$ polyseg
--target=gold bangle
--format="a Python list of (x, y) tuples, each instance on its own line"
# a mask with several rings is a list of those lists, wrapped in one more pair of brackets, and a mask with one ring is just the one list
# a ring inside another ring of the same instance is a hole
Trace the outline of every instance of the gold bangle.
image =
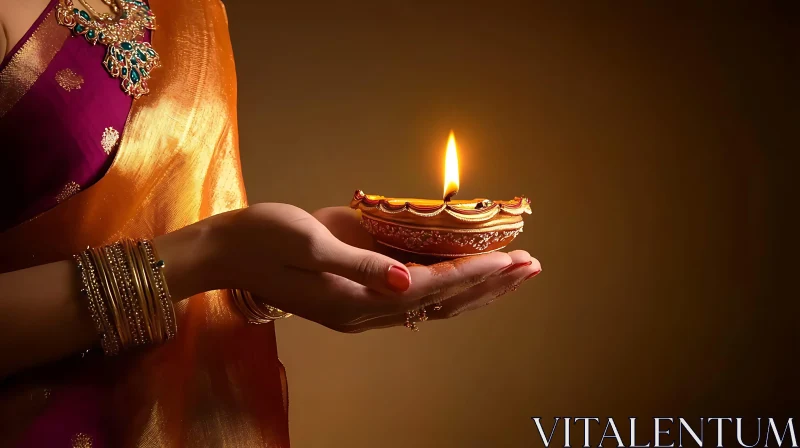
[(101, 338), (105, 331), (99, 309), (95, 302), (88, 275), (88, 267), (85, 266), (80, 255), (72, 255), (77, 267), (82, 286), (80, 291), (86, 298), (89, 308), (90, 314), (95, 325), (96, 332)]
[(112, 290), (109, 268), (105, 263), (104, 258), (101, 253), (101, 249), (93, 248), (89, 250), (92, 259), (97, 271), (97, 275), (102, 294), (113, 318), (114, 326), (122, 347), (130, 346), (131, 340), (126, 329), (126, 320), (121, 306), (118, 299), (118, 295)]
[(94, 300), (98, 307), (104, 327), (104, 336), (101, 342), (105, 353), (111, 355), (118, 354), (121, 348), (121, 343), (118, 335), (113, 325), (112, 315), (107, 302), (103, 296), (99, 281), (98, 267), (94, 262), (90, 254), (90, 250), (88, 247), (83, 255), (84, 261), (87, 265), (89, 269), (89, 277), (90, 283), (93, 293)]
[(175, 337), (177, 332), (176, 318), (171, 298), (164, 273), (165, 264), (163, 260), (158, 257), (155, 247), (148, 240), (141, 240), (140, 245), (146, 258), (152, 274), (154, 286), (165, 322), (166, 338), (171, 339)]
[(79, 257), (81, 267), (86, 274), (84, 286), (89, 304), (90, 312), (93, 307), (97, 311), (97, 315), (102, 327), (101, 334), (101, 346), (106, 355), (113, 355), (118, 353), (120, 348), (118, 339), (110, 322), (107, 309), (99, 289), (96, 277), (95, 268), (88, 253), (89, 247), (87, 250), (81, 253)]
[(237, 289), (230, 289), (234, 303), (245, 318), (252, 324), (263, 324), (273, 322), (274, 320), (291, 317), (292, 315), (270, 305), (257, 303), (250, 292)]
[(126, 276), (123, 271), (124, 265), (118, 256), (119, 243), (115, 243), (104, 247), (101, 250), (104, 256), (104, 261), (110, 272), (110, 283), (113, 291), (119, 298), (121, 309), (124, 316), (124, 322), (125, 330), (130, 338), (129, 346), (135, 346), (142, 345), (142, 330), (136, 307), (134, 305), (135, 299), (130, 288), (126, 280)]
[(135, 263), (133, 253), (133, 241), (126, 239), (121, 242), (123, 251), (134, 288), (142, 315), (143, 324), (146, 331), (145, 343), (151, 343), (157, 341), (153, 329), (152, 323), (153, 316), (150, 310), (148, 302), (143, 290), (142, 283), (139, 272)]
[(139, 298), (134, 292), (134, 288), (132, 284), (131, 277), (123, 252), (123, 242), (119, 242), (107, 247), (107, 252), (113, 261), (114, 277), (118, 277), (119, 285), (120, 289), (125, 297), (126, 309), (132, 321), (131, 328), (134, 335), (134, 345), (137, 346), (146, 344), (146, 337), (145, 330), (143, 325), (142, 312), (139, 306)]
[(142, 289), (151, 319), (150, 321), (154, 338), (153, 341), (159, 343), (164, 342), (164, 334), (162, 322), (162, 317), (158, 306), (150, 285), (150, 275), (138, 246), (138, 242), (133, 242), (131, 250), (131, 254), (139, 275), (139, 279), (141, 283)]
[(119, 285), (120, 277), (112, 258), (109, 253), (111, 246), (106, 246), (96, 250), (104, 268), (107, 282), (112, 294), (111, 298), (115, 303), (121, 316), (120, 335), (124, 334), (127, 342), (123, 343), (124, 346), (134, 346), (137, 339), (134, 326), (131, 324), (132, 316), (126, 295)]

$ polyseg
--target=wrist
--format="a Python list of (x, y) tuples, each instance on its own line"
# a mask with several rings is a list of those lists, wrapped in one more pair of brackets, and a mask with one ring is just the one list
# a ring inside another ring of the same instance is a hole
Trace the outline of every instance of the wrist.
[(155, 238), (153, 242), (160, 258), (164, 260), (165, 266), (164, 272), (173, 302), (178, 302), (194, 295), (214, 289), (214, 281), (211, 275), (214, 266), (215, 242), (212, 227), (202, 221), (174, 232)]

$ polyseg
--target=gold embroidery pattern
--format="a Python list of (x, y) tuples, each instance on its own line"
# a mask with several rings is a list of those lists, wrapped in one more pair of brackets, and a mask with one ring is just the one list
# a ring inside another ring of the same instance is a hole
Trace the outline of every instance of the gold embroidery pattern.
[(80, 185), (73, 181), (69, 181), (62, 189), (62, 190), (56, 197), (57, 202), (60, 203), (64, 201), (72, 196), (76, 194), (80, 191)]
[(58, 84), (67, 91), (75, 90), (80, 89), (84, 81), (83, 77), (82, 77), (70, 69), (66, 68), (58, 71), (55, 76), (55, 79)]
[(71, 438), (72, 448), (92, 448), (93, 444), (90, 436), (84, 433), (77, 433)]
[(108, 127), (104, 130), (101, 141), (101, 145), (107, 155), (109, 155), (118, 142), (120, 136), (119, 132), (112, 127)]
[(51, 11), (43, 20), (40, 25), (20, 48), (11, 58), (7, 65), (0, 72), (0, 119), (4, 116), (28, 91), (34, 83), (45, 70), (53, 58), (61, 48), (64, 42), (70, 35), (69, 30), (59, 26)]

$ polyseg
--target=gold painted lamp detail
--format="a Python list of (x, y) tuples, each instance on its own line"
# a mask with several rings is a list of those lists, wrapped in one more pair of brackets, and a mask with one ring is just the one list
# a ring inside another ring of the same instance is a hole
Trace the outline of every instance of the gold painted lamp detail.
[(361, 211), (361, 224), (381, 244), (415, 254), (443, 257), (460, 257), (491, 252), (504, 248), (522, 232), (524, 223), (522, 215), (531, 213), (530, 200), (521, 196), (507, 201), (494, 201), (486, 199), (452, 200), (459, 188), (458, 163), (455, 137), (451, 131), (446, 154), (444, 200), (436, 200), (395, 198), (364, 194), (361, 190), (356, 191), (350, 206)]

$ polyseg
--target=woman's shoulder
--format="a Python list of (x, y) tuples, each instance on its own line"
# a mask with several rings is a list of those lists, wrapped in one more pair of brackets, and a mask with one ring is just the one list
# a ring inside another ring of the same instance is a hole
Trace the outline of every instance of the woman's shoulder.
[(10, 49), (8, 43), (7, 33), (4, 25), (6, 10), (8, 6), (8, 0), (0, 0), (0, 61), (4, 58)]
[(4, 58), (7, 53), (9, 49), (8, 48), (6, 35), (5, 30), (3, 24), (2, 18), (0, 18), (0, 61)]
[(11, 51), (11, 45), (9, 45), (9, 34), (5, 24), (11, 8), (10, 0), (0, 0), (0, 61), (3, 61), (8, 52)]
[(3, 58), (11, 51), (19, 40), (23, 38), (32, 25), (50, 3), (50, 0), (28, 0), (24, 1), (6, 0), (0, 0), (0, 48)]

